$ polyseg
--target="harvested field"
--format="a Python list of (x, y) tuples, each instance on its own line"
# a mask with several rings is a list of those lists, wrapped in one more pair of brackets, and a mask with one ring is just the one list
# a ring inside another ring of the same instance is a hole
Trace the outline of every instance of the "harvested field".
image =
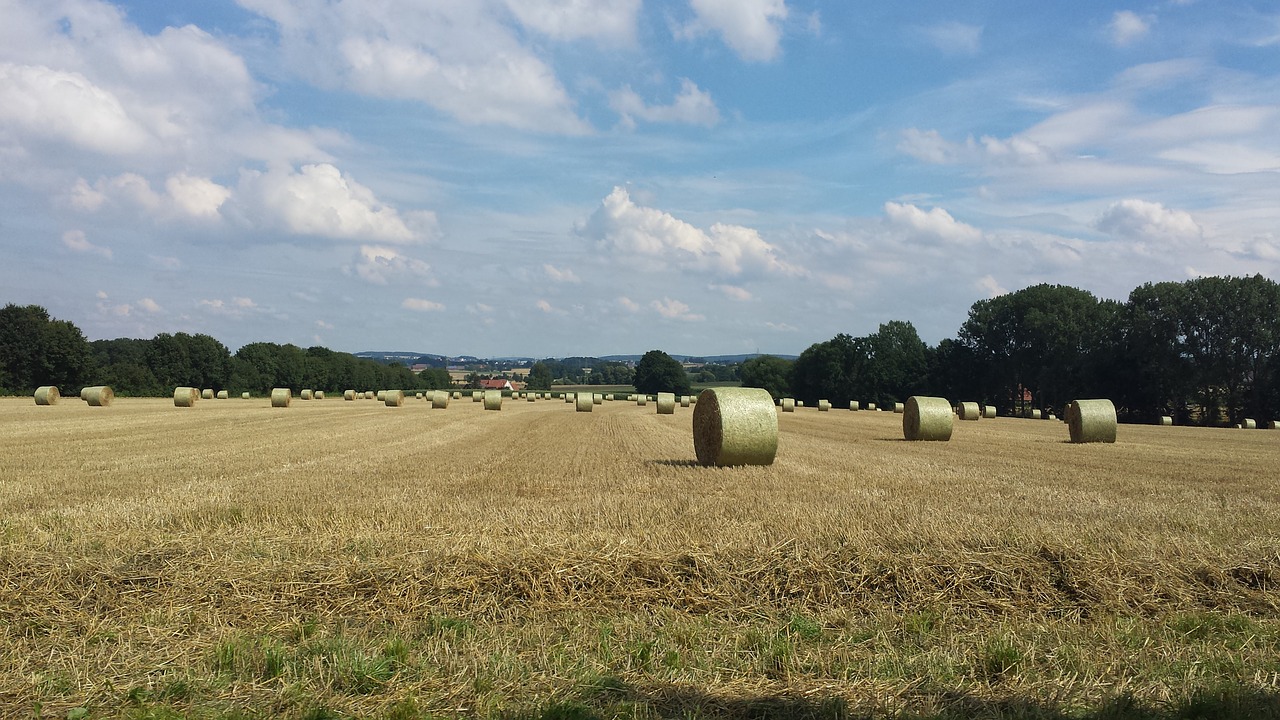
[(949, 443), (904, 443), (900, 416), (890, 413), (779, 413), (778, 459), (768, 467), (705, 468), (695, 465), (689, 409), (662, 416), (630, 403), (607, 403), (583, 414), (562, 403), (511, 403), (497, 414), (469, 402), (434, 411), (424, 404), (299, 403), (273, 410), (268, 399), (175, 408), (172, 400), (117, 399), (108, 409), (70, 402), (42, 408), (25, 398), (0, 400), (0, 714), (64, 718), (72, 708), (90, 708), (93, 717), (143, 717), (143, 711), (235, 717), (735, 717), (992, 716), (1061, 718), (1066, 713), (1121, 711), (1171, 717), (1191, 706), (1256, 711), (1280, 705), (1280, 432), (1121, 425), (1116, 444), (1069, 445), (1064, 425), (1003, 417), (958, 425)]

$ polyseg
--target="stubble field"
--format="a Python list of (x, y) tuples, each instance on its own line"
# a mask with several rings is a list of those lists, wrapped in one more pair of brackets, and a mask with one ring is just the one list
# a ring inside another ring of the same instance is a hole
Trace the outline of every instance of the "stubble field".
[(167, 400), (118, 400), (109, 408), (91, 408), (73, 398), (38, 408), (28, 399), (0, 399), (0, 717), (94, 717), (738, 717), (1188, 717), (1196, 715), (1275, 717), (1280, 700), (1280, 432), (1122, 426), (1116, 445), (1070, 445), (1059, 422), (1003, 419), (958, 424), (949, 443), (905, 443), (894, 413), (802, 410), (781, 415), (778, 460), (772, 467), (714, 469), (694, 466), (690, 408), (668, 417), (619, 400), (580, 414), (565, 402), (509, 400), (495, 413), (465, 398), (440, 411), (411, 398), (402, 409), (330, 398), (273, 410), (263, 399), (208, 401), (180, 410)]

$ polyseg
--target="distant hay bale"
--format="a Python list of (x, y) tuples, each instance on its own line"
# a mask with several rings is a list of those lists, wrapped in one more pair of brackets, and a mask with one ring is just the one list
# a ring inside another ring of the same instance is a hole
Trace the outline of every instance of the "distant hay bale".
[(415, 395), (415, 399), (419, 400), (423, 400), (424, 398), (424, 393), (420, 392), (416, 392)]
[(1275, 429), (1280, 429), (1280, 420), (1271, 420), (1266, 423), (1266, 429), (1277, 430)]
[(778, 420), (769, 391), (759, 388), (726, 387), (705, 389), (699, 396), (693, 415), (693, 439), (698, 463), (705, 466), (772, 465), (776, 456), (778, 440)]
[(824, 399), (820, 399), (818, 402), (817, 409), (821, 412), (829, 412), (831, 408), (831, 404), (829, 400)]
[(1112, 443), (1116, 442), (1117, 420), (1114, 404), (1108, 399), (1087, 399), (1073, 401), (1067, 408), (1067, 423), (1069, 427), (1070, 441), (1074, 443)]
[(250, 393), (246, 391), (247, 392), (242, 392), (241, 397), (242, 399), (247, 400), (251, 398), (251, 397)]
[(878, 409), (875, 403), (867, 403), (866, 409), (869, 411), (874, 411)]
[(223, 400), (229, 399), (229, 391), (225, 390), (217, 391), (216, 399)]
[(604, 395), (597, 393), (593, 393), (591, 397), (592, 403), (598, 405), (602, 405), (604, 401)]
[(897, 414), (901, 414), (905, 412), (905, 407), (904, 403), (899, 402), (895, 402), (893, 406), (893, 412)]
[(1049, 413), (1046, 419), (1051, 421), (1056, 420), (1057, 420), (1057, 416), (1053, 413)]
[(536, 398), (537, 393), (528, 393), (526, 397), (527, 402), (536, 402), (537, 396)]
[(447, 409), (450, 401), (451, 396), (449, 392), (445, 391), (436, 391), (432, 394), (431, 401), (431, 405), (433, 409)]
[(374, 395), (376, 401), (381, 402), (385, 402), (385, 398), (386, 390), (377, 390)]
[(1038, 420), (1042, 418), (1042, 409), (1032, 409), (1030, 412), (1030, 418)]
[(697, 401), (697, 397), (691, 397), (690, 401), (691, 405), (696, 405)]
[(354, 401), (357, 395), (355, 391), (350, 389), (344, 391), (343, 395), (344, 401)]
[(680, 395), (680, 405), (682, 408), (686, 408), (690, 406), (690, 396), (686, 395)]
[(314, 395), (313, 391), (310, 389), (301, 389), (299, 397), (301, 398), (299, 399), (308, 401), (313, 399)]
[(674, 414), (676, 403), (676, 397), (674, 393), (658, 392), (656, 401), (657, 407), (657, 414)]
[(795, 399), (791, 398), (782, 398), (780, 403), (781, 405), (782, 412), (794, 412), (796, 405)]
[(860, 408), (860, 402), (852, 399), (849, 403), (849, 411), (858, 411)]
[(197, 388), (182, 386), (178, 386), (173, 393), (173, 399), (175, 407), (193, 407), (199, 396), (199, 392)]
[(473, 402), (483, 402), (485, 394), (485, 392), (478, 390), (474, 390), (476, 391), (472, 391), (471, 396)]
[(570, 404), (575, 402), (579, 394), (573, 393), (565, 393), (563, 397), (566, 404)]
[(988, 419), (995, 418), (997, 415), (997, 408), (993, 405), (984, 405), (982, 414), (983, 418)]
[(98, 407), (109, 406), (114, 398), (114, 391), (108, 386), (92, 386), (87, 388), (82, 389), (81, 396), (88, 405)]
[(945, 398), (913, 396), (908, 399), (903, 412), (903, 428), (904, 438), (909, 441), (947, 441), (951, 438), (953, 426), (952, 408)]
[(800, 400), (796, 400), (795, 403), (795, 407), (800, 408), (806, 407), (804, 401)]
[(325, 392), (321, 390), (313, 391), (313, 399), (318, 400), (325, 400)]
[(575, 398), (575, 412), (592, 412), (594, 405), (591, 394), (587, 393), (578, 393)]
[(1247, 418), (1242, 421), (1242, 429), (1257, 429), (1257, 423), (1255, 419)]
[(201, 392), (201, 398), (208, 400), (214, 399), (215, 395), (213, 389), (203, 389)]
[(1164, 415), (1159, 418), (1156, 424), (1160, 426), (1173, 426), (1173, 420), (1171, 416)]
[(982, 412), (979, 403), (975, 402), (961, 402), (957, 407), (958, 410), (957, 415), (960, 420), (965, 421), (976, 421), (980, 419)]
[(462, 395), (460, 391), (454, 391), (452, 394), (452, 399), (456, 400), (461, 399)]
[(274, 388), (271, 392), (271, 406), (274, 408), (288, 408), (292, 400), (292, 392), (290, 388)]
[(648, 399), (648, 395), (635, 395), (637, 406), (646, 406)]
[(501, 391), (497, 390), (488, 390), (483, 393), (483, 406), (484, 410), (492, 410), (501, 411), (503, 397)]
[(39, 386), (34, 393), (34, 400), (36, 405), (45, 406), (50, 406), (56, 404), (60, 396), (57, 386)]
[(385, 406), (390, 407), (403, 407), (405, 396), (404, 390), (395, 389), (397, 390), (387, 390), (383, 391), (383, 401)]

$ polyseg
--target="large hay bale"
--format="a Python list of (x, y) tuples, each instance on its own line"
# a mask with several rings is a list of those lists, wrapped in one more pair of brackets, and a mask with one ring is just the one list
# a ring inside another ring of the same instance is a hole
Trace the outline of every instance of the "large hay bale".
[(36, 405), (45, 406), (50, 406), (56, 404), (60, 396), (57, 386), (39, 386), (34, 393), (34, 400)]
[(483, 393), (483, 406), (484, 410), (492, 410), (501, 411), (503, 397), (501, 391), (497, 390), (488, 390)]
[(344, 391), (343, 395), (344, 401), (354, 401), (356, 398), (356, 393), (353, 389), (349, 389)]
[(93, 386), (82, 389), (81, 396), (84, 401), (90, 406), (101, 407), (110, 405), (114, 398), (114, 391), (108, 386)]
[(821, 412), (829, 412), (831, 408), (831, 404), (829, 400), (824, 399), (820, 399), (818, 402), (817, 409)]
[(374, 395), (376, 401), (381, 402), (385, 402), (386, 390), (378, 390)]
[(1073, 401), (1068, 407), (1067, 420), (1071, 443), (1112, 443), (1116, 442), (1117, 420), (1114, 404), (1108, 399), (1086, 399)]
[(203, 389), (201, 392), (201, 398), (208, 400), (214, 399), (215, 395), (213, 389)]
[(1242, 421), (1242, 429), (1257, 429), (1257, 423), (1255, 419), (1247, 418)]
[(904, 438), (909, 441), (949, 441), (952, 434), (953, 422), (952, 408), (946, 398), (911, 396), (904, 407), (903, 428)]
[(852, 399), (849, 403), (849, 411), (858, 411), (860, 408), (860, 402)]
[(175, 388), (173, 395), (173, 402), (176, 407), (193, 407), (199, 396), (199, 390), (193, 387), (180, 386)]
[(982, 414), (983, 418), (988, 419), (995, 418), (997, 415), (997, 411), (996, 406), (992, 405), (984, 405)]
[(703, 466), (771, 465), (776, 457), (778, 438), (778, 422), (772, 399), (768, 391), (758, 388), (707, 388), (700, 395), (693, 413), (693, 437), (697, 461)]
[(1043, 414), (1041, 409), (1032, 409), (1029, 416), (1031, 419), (1035, 419), (1037, 420), (1042, 419)]
[(274, 388), (271, 392), (271, 407), (288, 408), (292, 400), (292, 392), (290, 388)]
[(960, 402), (957, 407), (957, 415), (960, 420), (965, 421), (978, 421), (982, 415), (979, 403), (975, 402)]
[(781, 398), (780, 405), (783, 412), (794, 412), (796, 405), (795, 399), (791, 398)]
[(385, 406), (390, 407), (403, 407), (405, 398), (405, 394), (403, 390), (398, 389), (394, 390), (387, 390), (383, 391), (383, 401)]
[(674, 414), (676, 403), (676, 397), (673, 393), (661, 392), (657, 394), (657, 414)]
[(578, 393), (575, 398), (575, 412), (592, 412), (594, 405), (591, 394), (587, 393)]
[(431, 405), (433, 409), (447, 409), (451, 398), (450, 392), (445, 391), (435, 391), (432, 396), (431, 401)]
[(899, 402), (895, 402), (893, 406), (893, 412), (897, 414), (901, 414), (905, 412), (905, 407), (904, 403)]
[(221, 390), (216, 393), (216, 399), (222, 400), (229, 399), (229, 391), (225, 390)]

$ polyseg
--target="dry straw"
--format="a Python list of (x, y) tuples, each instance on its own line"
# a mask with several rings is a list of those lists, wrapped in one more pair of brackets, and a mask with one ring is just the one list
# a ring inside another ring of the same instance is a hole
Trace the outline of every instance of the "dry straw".
[(831, 408), (831, 404), (829, 400), (823, 399), (818, 400), (818, 410), (821, 412), (828, 412)]
[(893, 412), (897, 414), (901, 414), (905, 412), (905, 405), (899, 402), (895, 402), (893, 408)]
[(271, 392), (271, 407), (288, 408), (292, 400), (292, 391), (288, 388), (274, 388)]
[(676, 397), (673, 393), (661, 392), (657, 396), (657, 414), (674, 414), (676, 403)]
[(1067, 408), (1067, 423), (1069, 427), (1070, 441), (1074, 443), (1112, 443), (1116, 442), (1117, 424), (1115, 407), (1110, 399), (1086, 399), (1073, 401)]
[(769, 391), (758, 388), (707, 388), (700, 395), (693, 414), (693, 440), (698, 463), (705, 466), (771, 465), (776, 457), (778, 441), (778, 420)]
[(484, 410), (491, 410), (500, 411), (502, 406), (502, 393), (498, 390), (488, 390), (483, 393), (483, 406)]
[(996, 406), (992, 405), (984, 405), (983, 408), (983, 418), (989, 419), (997, 417), (997, 411)]
[(792, 398), (782, 398), (780, 403), (783, 412), (794, 412), (796, 405), (796, 401)]
[(225, 390), (217, 391), (216, 399), (223, 400), (229, 399), (229, 391)]
[(850, 400), (849, 405), (849, 411), (857, 411), (860, 409), (860, 405), (859, 401)]
[(357, 395), (355, 391), (350, 389), (344, 391), (343, 395), (344, 401), (354, 401)]
[(196, 388), (183, 386), (175, 387), (173, 395), (173, 402), (176, 407), (193, 407), (199, 396), (199, 392)]
[(957, 414), (960, 420), (965, 421), (976, 421), (980, 419), (982, 412), (979, 403), (975, 402), (961, 402), (957, 407)]
[(796, 400), (795, 403), (795, 407), (800, 408), (806, 407), (804, 401), (800, 400)]
[(39, 386), (34, 393), (34, 400), (36, 405), (49, 406), (56, 404), (60, 396), (57, 386)]
[(81, 398), (90, 406), (101, 407), (110, 405), (114, 398), (114, 391), (108, 386), (92, 386), (81, 390)]
[(201, 391), (201, 395), (202, 399), (210, 400), (215, 398), (213, 389), (205, 389)]
[(585, 393), (578, 393), (576, 396), (575, 408), (576, 412), (592, 412), (594, 405), (591, 394)]
[(945, 398), (913, 396), (907, 400), (903, 414), (903, 430), (904, 438), (909, 441), (947, 441), (951, 438), (953, 425), (952, 407)]

